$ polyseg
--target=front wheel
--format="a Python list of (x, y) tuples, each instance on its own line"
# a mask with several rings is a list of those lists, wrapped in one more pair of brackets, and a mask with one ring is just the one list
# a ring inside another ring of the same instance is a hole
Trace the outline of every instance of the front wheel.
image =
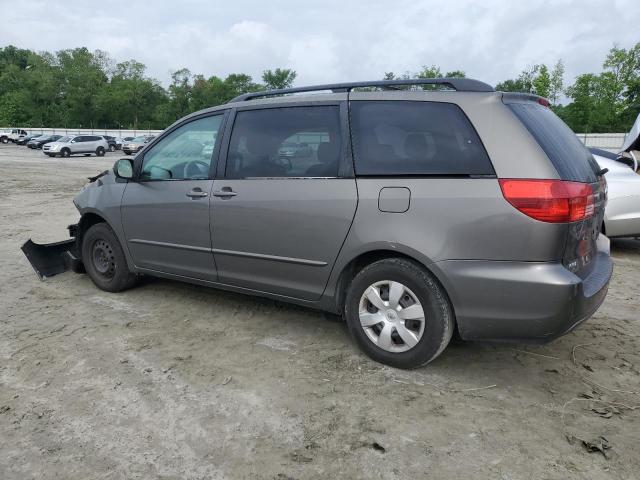
[(116, 148), (114, 145), (110, 145), (109, 147), (109, 151), (112, 152), (113, 152), (117, 149)]
[(363, 269), (354, 277), (348, 290), (344, 308), (344, 314), (350, 333), (366, 354), (376, 361), (398, 368), (415, 368), (430, 362), (446, 348), (454, 331), (454, 315), (445, 291), (430, 273), (414, 262), (401, 258), (389, 258), (372, 263)]
[(138, 278), (135, 274), (129, 271), (124, 252), (114, 232), (106, 223), (99, 223), (90, 227), (84, 235), (82, 242), (82, 259), (87, 273), (97, 287), (108, 292), (120, 292), (133, 286)]
[(96, 150), (96, 155), (100, 157), (104, 156), (105, 154), (105, 149), (102, 147), (98, 147)]
[(70, 157), (71, 152), (70, 151), (69, 149), (65, 148), (61, 150), (61, 156), (64, 157)]

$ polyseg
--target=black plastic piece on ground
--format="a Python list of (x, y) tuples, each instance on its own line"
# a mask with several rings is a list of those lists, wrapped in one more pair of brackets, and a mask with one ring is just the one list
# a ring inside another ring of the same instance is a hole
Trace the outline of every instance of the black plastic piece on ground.
[(70, 269), (76, 271), (83, 269), (78, 264), (83, 264), (75, 255), (75, 246), (76, 240), (72, 239), (48, 244), (37, 244), (30, 239), (21, 246), (21, 249), (42, 281), (43, 280), (63, 272)]

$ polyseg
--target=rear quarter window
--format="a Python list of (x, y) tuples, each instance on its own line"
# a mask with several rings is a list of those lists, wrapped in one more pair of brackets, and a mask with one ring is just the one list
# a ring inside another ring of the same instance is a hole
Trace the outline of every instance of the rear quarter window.
[(350, 105), (356, 175), (362, 176), (461, 175), (495, 175), (494, 170), (487, 154), (476, 132), (462, 110), (456, 104), (433, 102), (398, 101), (352, 101)]
[(521, 103), (508, 103), (507, 105), (535, 139), (551, 161), (562, 180), (590, 183), (596, 182), (599, 168), (592, 155), (575, 134), (550, 108), (531, 102), (523, 102)]

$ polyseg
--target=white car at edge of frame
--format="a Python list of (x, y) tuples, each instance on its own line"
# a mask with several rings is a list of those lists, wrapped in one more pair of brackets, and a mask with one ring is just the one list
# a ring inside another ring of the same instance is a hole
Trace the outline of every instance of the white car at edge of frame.
[(609, 169), (605, 176), (608, 187), (608, 201), (605, 211), (603, 232), (609, 237), (640, 237), (640, 181), (639, 156), (637, 152), (640, 148), (640, 114), (625, 139), (619, 154), (596, 148), (589, 148), (600, 168)]

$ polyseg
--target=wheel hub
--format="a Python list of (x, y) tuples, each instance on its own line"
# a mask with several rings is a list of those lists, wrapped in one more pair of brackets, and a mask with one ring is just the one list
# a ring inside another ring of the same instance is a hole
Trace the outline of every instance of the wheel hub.
[(421, 339), (424, 333), (425, 323), (425, 314), (422, 306), (417, 296), (404, 284), (394, 281), (380, 281), (369, 286), (362, 295), (359, 305), (359, 316), (362, 328), (367, 336), (375, 345), (384, 350), (395, 353), (407, 351), (414, 347)]
[(93, 244), (92, 255), (93, 265), (98, 273), (107, 278), (113, 277), (115, 270), (115, 257), (110, 244), (104, 240), (98, 240)]
[(395, 323), (398, 319), (398, 316), (396, 312), (396, 311), (390, 309), (385, 312), (386, 320), (393, 323), (394, 321)]

